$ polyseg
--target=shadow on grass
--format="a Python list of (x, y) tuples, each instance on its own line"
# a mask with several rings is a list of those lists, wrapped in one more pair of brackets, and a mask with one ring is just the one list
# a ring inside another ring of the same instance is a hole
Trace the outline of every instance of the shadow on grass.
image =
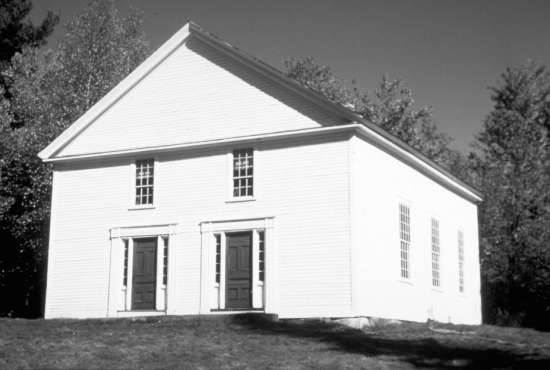
[(314, 320), (289, 320), (273, 321), (264, 315), (252, 314), (248, 315), (238, 315), (233, 318), (234, 322), (257, 333), (285, 335), (291, 337), (307, 338), (323, 342), (332, 346), (333, 350), (373, 357), (380, 356), (406, 362), (422, 368), (500, 369), (550, 369), (550, 358), (542, 356), (535, 351), (519, 351), (511, 347), (497, 348), (495, 344), (484, 342), (481, 338), (471, 337), (457, 337), (441, 340), (430, 338), (430, 334), (420, 329), (418, 335), (412, 333), (408, 329), (365, 331), (344, 327), (338, 324)]

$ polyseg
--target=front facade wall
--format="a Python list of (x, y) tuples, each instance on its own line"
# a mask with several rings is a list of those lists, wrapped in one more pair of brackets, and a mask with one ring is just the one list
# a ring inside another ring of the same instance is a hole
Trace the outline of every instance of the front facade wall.
[[(476, 205), (455, 194), (382, 150), (360, 138), (355, 137), (351, 139), (352, 177), (353, 248), (354, 264), (353, 309), (355, 315), (381, 317), (418, 321), (430, 319), (445, 322), (476, 324), (481, 322), (477, 212)], [(401, 203), (410, 209), (409, 279), (401, 278), (399, 207)], [(432, 287), (432, 256), (431, 223), (432, 218), (439, 222), (440, 270), (440, 287)], [(458, 243), (457, 237), (459, 229), (464, 235), (464, 292), (459, 292)]]
[(132, 315), (129, 292), (123, 287), (125, 245), (131, 246), (135, 238), (151, 237), (158, 238), (158, 249), (166, 239), (168, 245), (167, 285), (162, 284), (162, 250), (157, 253), (157, 292), (155, 310), (139, 314), (184, 314), (215, 313), (214, 309), (221, 308), (219, 287), (216, 283), (215, 236), (240, 230), (253, 232), (253, 266), (258, 266), (258, 232), (265, 232), (265, 284), (261, 286), (255, 269), (253, 284), (253, 306), (286, 317), (329, 316), (349, 316), (351, 298), (349, 196), (349, 159), (346, 154), (349, 143), (348, 137), (313, 138), (283, 143), (264, 143), (254, 146), (255, 171), (254, 200), (234, 202), (228, 196), (232, 147), (185, 153), (155, 156), (154, 208), (133, 208), (133, 165), (138, 158), (132, 158), (56, 165), (54, 177), (46, 307), (45, 317), (116, 317)]

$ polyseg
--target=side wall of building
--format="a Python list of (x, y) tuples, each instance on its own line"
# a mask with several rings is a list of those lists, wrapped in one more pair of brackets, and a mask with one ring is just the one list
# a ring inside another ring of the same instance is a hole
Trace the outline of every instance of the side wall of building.
[(122, 252), (112, 248), (121, 248), (123, 243), (112, 243), (109, 230), (152, 225), (176, 225), (177, 235), (170, 236), (168, 314), (198, 314), (200, 307), (201, 267), (201, 222), (273, 217), (275, 246), (266, 245), (266, 258), (276, 258), (269, 254), (275, 249), (277, 263), (271, 271), (267, 270), (268, 281), (275, 279), (277, 288), (272, 309), (282, 317), (333, 316), (349, 316), (351, 298), (349, 196), (349, 162), (348, 157), (349, 135), (295, 140), (282, 143), (259, 143), (255, 146), (255, 201), (228, 202), (228, 158), (233, 148), (221, 148), (157, 156), (155, 166), (155, 209), (133, 209), (131, 202), (134, 192), (131, 166), (137, 158), (130, 158), (61, 164), (56, 164), (54, 173), (53, 196), (46, 311), (46, 317), (105, 317), (118, 297), (109, 297), (110, 284), (122, 284)]
[[(477, 206), (437, 183), (378, 147), (357, 137), (351, 139), (352, 177), (353, 250), (354, 262), (353, 306), (355, 315), (360, 315), (418, 321), (430, 319), (445, 322), (479, 324), (481, 320)], [(401, 278), (399, 204), (407, 205), (410, 210), (410, 279)], [(432, 287), (432, 259), (431, 218), (437, 219), (439, 223), (441, 287)], [(464, 234), (464, 293), (459, 293), (458, 230)]]

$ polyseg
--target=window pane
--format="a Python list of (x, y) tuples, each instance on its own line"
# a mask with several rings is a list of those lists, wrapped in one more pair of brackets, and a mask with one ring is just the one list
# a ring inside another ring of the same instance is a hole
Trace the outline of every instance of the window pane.
[(142, 160), (136, 161), (136, 177), (135, 181), (136, 185), (136, 205), (153, 204), (153, 195), (154, 173), (154, 159), (149, 159), (147, 160)]
[(432, 252), (432, 285), (438, 287), (440, 286), (440, 256), (439, 233), (439, 223), (437, 219), (432, 218), (431, 223), (431, 230)]
[(400, 253), (400, 271), (401, 277), (406, 279), (410, 278), (409, 263), (410, 234), (410, 218), (409, 216), (410, 212), (409, 207), (403, 204), (399, 204), (399, 221)]
[(459, 292), (463, 293), (464, 291), (464, 242), (463, 233), (462, 231), (458, 231), (458, 261), (459, 283)]
[(253, 167), (253, 149), (249, 148), (247, 149), (233, 150), (233, 196), (237, 197), (248, 196), (252, 195), (253, 191), (252, 189)]

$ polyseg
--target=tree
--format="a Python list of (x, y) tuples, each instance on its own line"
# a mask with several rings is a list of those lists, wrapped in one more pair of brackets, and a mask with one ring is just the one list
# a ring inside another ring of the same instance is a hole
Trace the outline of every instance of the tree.
[[(11, 59), (17, 52), (21, 52), (26, 47), (38, 47), (44, 45), (47, 38), (52, 32), (59, 20), (58, 16), (49, 11), (40, 25), (36, 26), (26, 19), (32, 9), (32, 3), (28, 0), (0, 0), (0, 72), (7, 68)], [(0, 73), (0, 96), (4, 96), (7, 92), (8, 86)], [(4, 106), (2, 112), (5, 112), (6, 108)]]
[[(26, 47), (38, 47), (44, 45), (48, 36), (50, 35), (59, 20), (58, 16), (49, 11), (40, 25), (36, 26), (26, 19), (32, 9), (32, 4), (30, 0), (0, 0), (0, 72), (8, 67), (10, 60), (17, 52), (21, 52)], [(0, 97), (10, 98), (7, 82), (0, 73)], [(6, 107), (0, 107), (5, 111)], [(18, 122), (13, 119), (13, 123)]]
[(354, 80), (349, 84), (335, 77), (332, 71), (329, 67), (317, 64), (313, 58), (306, 58), (301, 60), (291, 59), (285, 61), (286, 75), (308, 88), (345, 107), (360, 115), (367, 120), (380, 126), (429, 158), (442, 165), (457, 172), (459, 176), (466, 176), (462, 164), (465, 160), (461, 153), (450, 148), (451, 138), (447, 135), (439, 132), (430, 108), (426, 107), (415, 109), (412, 92), (403, 85), (401, 80), (391, 80), (384, 76), (372, 95), (360, 90)]
[(38, 50), (34, 48), (26, 48), (12, 58), (11, 65), (2, 75), (9, 83), (10, 100), (0, 102), (0, 107), (6, 107), (0, 115), (0, 149), (3, 161), (1, 169), (0, 190), (0, 237), (3, 242), (0, 259), (0, 287), (2, 296), (10, 296), (10, 300), (3, 300), (0, 304), (0, 313), (13, 315), (36, 316), (41, 308), (40, 293), (47, 247), (47, 237), (51, 183), (51, 167), (37, 159), (37, 153), (42, 149), (119, 82), (145, 58), (148, 48), (141, 30), (142, 16), (134, 10), (126, 18), (120, 15), (113, 1), (99, 0), (91, 2), (87, 8), (67, 25), (66, 35), (56, 50)]
[(55, 27), (59, 20), (58, 16), (49, 11), (40, 25), (34, 26), (29, 20), (25, 21), (32, 8), (32, 4), (30, 0), (0, 0), (0, 64), (9, 62), (14, 54), (21, 51), (25, 46), (36, 47), (42, 46)]
[(485, 120), (483, 128), (476, 140), (479, 151), (476, 162), (480, 185), (487, 198), (481, 208), (481, 258), (485, 295), (485, 315), (488, 320), (508, 324), (512, 323), (538, 327), (546, 329), (550, 328), (550, 235), (550, 142), (550, 73), (545, 66), (532, 62), (520, 67), (507, 69), (497, 87), (492, 88), (493, 109)]

